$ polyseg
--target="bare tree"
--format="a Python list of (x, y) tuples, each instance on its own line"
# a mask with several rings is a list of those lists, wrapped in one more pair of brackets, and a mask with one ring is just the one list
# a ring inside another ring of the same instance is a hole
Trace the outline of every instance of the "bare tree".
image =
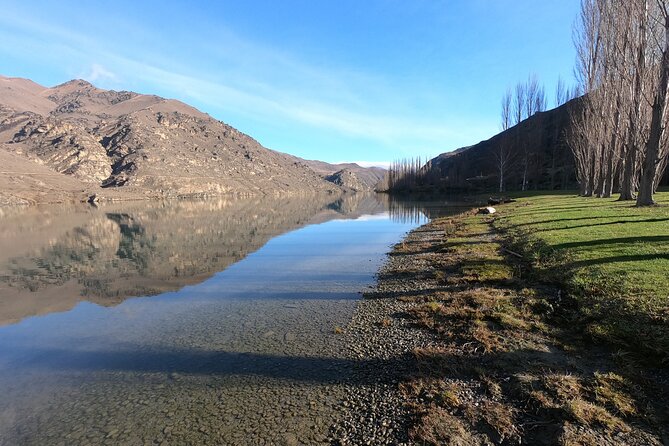
[(648, 23), (647, 0), (631, 0), (621, 5), (618, 17), (620, 30), (623, 31), (628, 50), (629, 56), (625, 57), (624, 51), (618, 55), (619, 72), (627, 85), (628, 98), (627, 111), (627, 129), (621, 154), (623, 161), (620, 190), (620, 200), (634, 200), (637, 188), (638, 174), (639, 145), (644, 138), (644, 124), (642, 102), (646, 85), (647, 61), (647, 33)]
[(570, 93), (568, 88), (563, 80), (561, 76), (559, 76), (556, 84), (554, 100), (554, 105), (556, 108), (568, 102)]
[(656, 79), (653, 88), (649, 134), (643, 150), (643, 163), (639, 183), (639, 191), (636, 202), (637, 206), (646, 206), (655, 204), (653, 197), (656, 187), (656, 180), (659, 168), (666, 165), (665, 159), (666, 155), (666, 148), (661, 146), (666, 123), (667, 101), (667, 95), (669, 91), (669, 17), (668, 2), (664, 0), (656, 0), (652, 10), (656, 20), (656, 35), (657, 47), (653, 48), (659, 56), (658, 64), (655, 74)]
[[(498, 145), (497, 149), (494, 154), (499, 178), (499, 191), (500, 193), (504, 191), (505, 185), (506, 173), (511, 165), (513, 157), (512, 151), (509, 142), (508, 133), (502, 139)], [(513, 100), (511, 90), (507, 89), (502, 99), (501, 106), (501, 123), (502, 131), (506, 131), (511, 127), (513, 110), (512, 109)]]
[(598, 98), (596, 94), (599, 79), (601, 47), (601, 12), (598, 0), (581, 0), (581, 9), (578, 21), (574, 29), (574, 41), (577, 53), (577, 62), (575, 74), (579, 84), (579, 88), (585, 95), (579, 108), (572, 111), (570, 133), (567, 137), (575, 159), (576, 175), (580, 185), (580, 194), (584, 196), (592, 196), (595, 188), (594, 180), (596, 175), (597, 149), (599, 145), (597, 124)]

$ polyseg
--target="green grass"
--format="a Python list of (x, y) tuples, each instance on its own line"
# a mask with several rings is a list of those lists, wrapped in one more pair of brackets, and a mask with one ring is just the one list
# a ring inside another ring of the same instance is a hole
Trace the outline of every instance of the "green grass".
[(504, 232), (510, 247), (532, 262), (535, 271), (545, 280), (561, 284), (577, 301), (581, 318), (590, 334), (626, 347), (630, 350), (656, 354), (660, 359), (666, 361), (669, 353), (669, 192), (661, 192), (655, 197), (660, 206), (638, 209), (633, 202), (619, 202), (614, 199), (587, 198), (564, 194), (519, 197), (516, 203), (500, 207), (495, 226)]

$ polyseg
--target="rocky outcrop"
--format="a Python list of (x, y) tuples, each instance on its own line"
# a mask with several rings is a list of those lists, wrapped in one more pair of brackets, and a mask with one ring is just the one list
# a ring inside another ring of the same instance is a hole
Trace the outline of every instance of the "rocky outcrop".
[(86, 81), (74, 80), (49, 89), (26, 80), (0, 77), (0, 150), (25, 157), (59, 173), (75, 177), (103, 198), (112, 190), (140, 196), (197, 196), (231, 194), (239, 195), (296, 194), (319, 192), (335, 193), (342, 190), (312, 170), (301, 159), (267, 149), (247, 135), (183, 103), (154, 96), (122, 91), (101, 90)]
[(344, 188), (348, 190), (363, 191), (374, 191), (378, 190), (387, 173), (386, 169), (378, 167), (363, 167), (355, 163), (346, 163), (332, 164), (320, 161), (312, 160), (303, 160), (296, 158), (296, 159), (317, 173), (326, 180)]
[[(76, 122), (72, 123), (49, 117), (31, 114), (22, 114), (27, 120), (20, 120), (20, 127), (6, 147), (18, 154), (26, 156), (48, 166), (57, 172), (73, 176), (82, 181), (97, 184), (109, 177), (112, 171), (107, 154), (97, 138)], [(17, 118), (13, 116), (8, 119)]]
[(368, 186), (363, 184), (358, 177), (355, 172), (348, 169), (343, 169), (325, 177), (326, 180), (331, 182), (343, 188), (354, 191), (362, 191), (368, 189)]

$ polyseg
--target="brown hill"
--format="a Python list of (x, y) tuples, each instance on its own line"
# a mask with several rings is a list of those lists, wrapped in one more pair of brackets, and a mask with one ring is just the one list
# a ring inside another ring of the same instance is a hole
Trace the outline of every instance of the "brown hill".
[[(99, 187), (106, 189), (101, 195), (142, 197), (175, 196), (297, 194), (307, 192), (336, 192), (341, 189), (325, 180), (297, 158), (267, 149), (247, 135), (179, 101), (124, 91), (102, 90), (83, 80), (73, 80), (49, 89), (26, 79), (0, 77), (0, 150), (24, 157), (58, 173), (76, 178), (90, 191), (100, 193)], [(123, 193), (108, 193), (113, 188)], [(23, 174), (24, 165), (15, 174)]]
[(387, 170), (379, 167), (370, 167), (366, 168), (354, 163), (344, 163), (332, 164), (321, 161), (313, 160), (299, 160), (317, 173), (326, 180), (346, 189), (356, 191), (376, 191), (386, 175)]

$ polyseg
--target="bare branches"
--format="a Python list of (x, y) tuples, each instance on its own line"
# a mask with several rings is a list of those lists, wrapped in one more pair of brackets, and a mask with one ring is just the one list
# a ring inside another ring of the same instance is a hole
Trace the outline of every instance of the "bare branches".
[(652, 197), (657, 181), (666, 167), (668, 152), (664, 131), (667, 120), (667, 100), (669, 76), (669, 29), (668, 0), (582, 0), (580, 16), (574, 34), (577, 57), (576, 73), (580, 86), (587, 94), (583, 101), (583, 109), (575, 112), (569, 141), (576, 160), (577, 174), (583, 195), (610, 196), (616, 186), (623, 200), (632, 200), (638, 187), (637, 205), (652, 204)]
[(508, 129), (511, 127), (512, 113), (512, 93), (510, 89), (507, 89), (502, 99), (501, 108), (501, 127), (503, 131)]
[(559, 107), (567, 102), (571, 99), (571, 92), (562, 78), (563, 77), (559, 77), (555, 88), (554, 105), (555, 107)]
[[(508, 170), (512, 164), (513, 154), (508, 139), (504, 139), (500, 143), (494, 153), (499, 180), (499, 192), (503, 192), (505, 189), (505, 182)], [(501, 101), (501, 126), (503, 131), (507, 130), (511, 127), (512, 113), (512, 105), (513, 101), (511, 89), (507, 89)]]

